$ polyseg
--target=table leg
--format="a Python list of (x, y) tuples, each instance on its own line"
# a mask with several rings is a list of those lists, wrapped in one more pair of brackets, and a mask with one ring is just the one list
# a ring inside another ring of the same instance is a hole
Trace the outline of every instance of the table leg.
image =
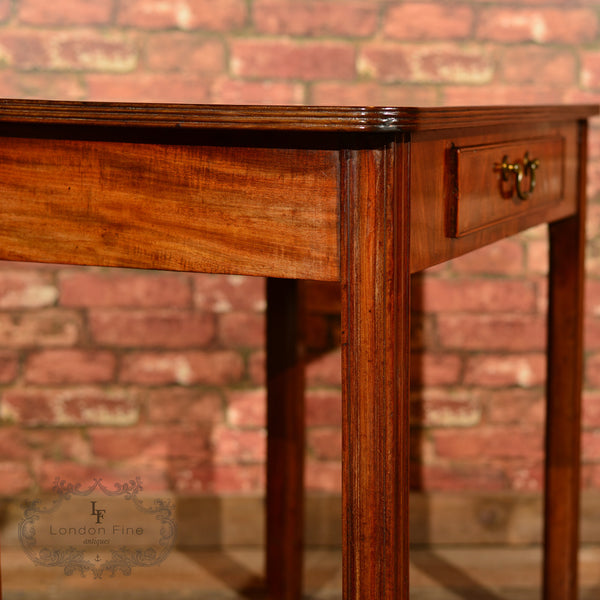
[(342, 332), (343, 440), (343, 584), (345, 600), (408, 600), (408, 505), (409, 479), (408, 415), (409, 411), (409, 291), (407, 158), (405, 144), (390, 143), (380, 148), (347, 152), (342, 171), (346, 201), (342, 218)]
[(548, 339), (545, 511), (544, 552), (544, 600), (574, 600), (577, 596), (578, 567), (581, 403), (583, 348), (583, 297), (585, 238), (585, 219), (583, 199), (585, 195), (585, 135), (582, 146), (580, 186), (580, 213), (568, 219), (549, 225), (550, 251)]
[(304, 324), (303, 309), (304, 304), (301, 297), (302, 281), (268, 278), (267, 283), (267, 427), (268, 434), (267, 451), (267, 505), (266, 568), (268, 595), (269, 600), (300, 600), (302, 593), (303, 556), (304, 496), (303, 484), (305, 443), (303, 331)]

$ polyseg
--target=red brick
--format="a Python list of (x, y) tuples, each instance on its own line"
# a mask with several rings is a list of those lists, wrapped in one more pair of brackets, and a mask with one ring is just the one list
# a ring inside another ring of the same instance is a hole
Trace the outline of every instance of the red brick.
[(401, 82), (436, 83), (457, 83), (481, 84), (491, 81), (494, 71), (493, 62), (486, 49), (480, 46), (471, 45), (467, 46), (445, 43), (425, 44), (372, 43), (364, 46), (358, 61), (358, 69), (361, 75), (373, 78), (386, 83)]
[(265, 293), (265, 283), (263, 278), (257, 277), (228, 276), (207, 274), (198, 274), (193, 276), (194, 290), (194, 302), (196, 307), (202, 310), (218, 313), (225, 313), (233, 311), (242, 311), (263, 312), (266, 306)]
[(527, 245), (527, 268), (528, 272), (546, 275), (548, 271), (549, 257), (548, 253), (549, 249), (547, 240), (532, 240)]
[(248, 360), (248, 371), (251, 383), (254, 385), (260, 386), (265, 384), (265, 354), (264, 350), (260, 350), (251, 353)]
[(88, 99), (96, 101), (130, 101), (161, 102), (206, 103), (209, 99), (209, 87), (205, 75), (190, 73), (176, 73), (162, 74), (139, 72), (118, 75), (102, 74), (87, 74), (84, 81), (88, 91)]
[(561, 86), (552, 86), (534, 83), (517, 85), (510, 85), (502, 83), (489, 83), (483, 86), (474, 87), (465, 85), (445, 86), (442, 92), (443, 104), (450, 106), (459, 106), (529, 104), (537, 104), (560, 103), (565, 101), (565, 88)]
[(507, 83), (528, 84), (534, 81), (539, 85), (567, 86), (575, 84), (578, 70), (576, 58), (570, 50), (533, 46), (506, 47), (500, 54), (500, 74)]
[(7, 497), (14, 496), (27, 490), (33, 486), (34, 482), (29, 472), (28, 466), (25, 464), (4, 461), (0, 463), (0, 494)]
[(574, 44), (579, 44), (592, 41), (596, 36), (598, 29), (598, 22), (596, 14), (593, 10), (581, 8), (552, 8), (546, 7), (534, 8), (508, 7), (493, 7), (481, 9), (479, 16), (479, 21), (477, 29), (477, 38), (487, 41), (512, 42), (522, 42), (531, 41), (539, 43), (556, 42)]
[(5, 21), (10, 17), (11, 11), (11, 0), (0, 0), (0, 22)]
[(405, 45), (386, 43), (385, 44), (379, 43), (375, 44), (372, 43), (364, 45), (358, 58), (358, 70), (361, 75), (376, 79), (387, 83), (394, 82), (405, 82), (412, 81), (412, 67), (409, 60), (409, 52)]
[(161, 0), (126, 0), (119, 3), (118, 24), (139, 28), (158, 29), (177, 28), (186, 30), (197, 29), (226, 32), (240, 28), (245, 22), (247, 15), (246, 4), (244, 0), (220, 0), (216, 3), (212, 0), (183, 0), (176, 2), (165, 2)]
[(586, 368), (586, 380), (588, 385), (594, 387), (600, 387), (600, 354), (594, 354), (587, 359)]
[(581, 82), (584, 88), (600, 89), (600, 52), (594, 52), (589, 51), (585, 52), (582, 52), (581, 57), (582, 64), (581, 71)]
[(58, 0), (51, 2), (44, 0), (20, 0), (17, 6), (17, 18), (22, 23), (39, 26), (72, 25), (82, 25), (86, 24), (93, 25), (107, 24), (111, 21), (113, 1), (109, 0), (95, 0), (91, 2), (87, 0)]
[(12, 382), (18, 374), (19, 362), (17, 354), (5, 351), (0, 351), (0, 383), (4, 384)]
[(423, 3), (408, 2), (397, 5), (393, 5), (388, 11), (384, 21), (383, 32), (385, 36), (395, 39), (404, 40), (464, 39), (470, 36), (474, 19), (473, 9), (467, 5), (454, 4), (447, 6), (436, 3), (427, 2)]
[(25, 379), (26, 383), (40, 384), (98, 383), (111, 381), (114, 377), (116, 362), (114, 355), (108, 352), (93, 350), (67, 349), (49, 349), (30, 355), (27, 360), (25, 367)]
[[(600, 465), (594, 464), (589, 465), (584, 463), (581, 470), (581, 484), (584, 489), (592, 489), (597, 490), (600, 486)], [(582, 532), (584, 538), (585, 540), (585, 532)]]
[(462, 429), (458, 430), (442, 429), (432, 431), (436, 452), (441, 457), (454, 460), (468, 460), (479, 459), (483, 460), (520, 458), (537, 459), (543, 456), (543, 430), (530, 427), (525, 428), (503, 427), (482, 427), (475, 429)]
[(451, 385), (459, 383), (462, 371), (462, 360), (458, 355), (452, 354), (441, 354), (429, 352), (423, 353), (413, 353), (411, 357), (411, 384), (416, 387), (443, 385)]
[(170, 32), (151, 35), (148, 39), (145, 46), (146, 66), (153, 71), (192, 71), (197, 73), (210, 74), (221, 73), (225, 68), (225, 49), (222, 41), (212, 38), (200, 38), (194, 34)]
[(0, 455), (3, 460), (7, 460), (16, 461), (30, 458), (30, 448), (23, 429), (18, 426), (8, 426), (4, 425), (2, 429), (2, 434), (0, 437)]
[(313, 491), (333, 493), (338, 493), (341, 489), (341, 480), (342, 476), (341, 469), (341, 461), (319, 461), (308, 459), (305, 471), (305, 489), (309, 491)]
[(582, 418), (583, 427), (590, 429), (595, 428), (600, 429), (600, 391), (594, 390), (584, 390), (582, 404), (582, 411), (583, 415)]
[(151, 309), (143, 311), (131, 311), (116, 309), (93, 309), (89, 317), (89, 326), (93, 337), (96, 343), (119, 347), (140, 347), (185, 348), (201, 346), (205, 346), (214, 339), (215, 329), (213, 316), (203, 313), (195, 313), (181, 310), (159, 309)]
[(133, 424), (138, 421), (139, 411), (136, 400), (125, 391), (119, 390), (104, 390), (88, 387), (68, 387), (70, 388), (37, 390), (29, 388), (7, 390), (3, 396), (2, 414), (3, 418), (28, 426), (45, 425), (49, 426), (86, 425), (90, 424), (112, 426), (120, 426)]
[[(13, 81), (8, 83), (13, 91), (2, 94), (6, 97), (19, 97), (34, 98), (52, 100), (84, 100), (86, 91), (78, 75), (74, 73), (47, 73), (23, 72), (16, 75), (13, 72)], [(0, 89), (5, 90), (5, 84), (0, 76)]]
[(135, 353), (124, 357), (120, 379), (125, 383), (136, 383), (144, 385), (160, 385), (173, 384), (188, 385), (199, 383), (210, 385), (220, 385), (237, 382), (242, 378), (244, 365), (240, 355), (230, 350), (206, 352), (193, 351), (176, 353), (175, 352)]
[(57, 460), (71, 460), (77, 462), (89, 462), (91, 459), (91, 453), (87, 433), (80, 429), (73, 429), (63, 428), (59, 429), (41, 428), (24, 430), (26, 435), (26, 441), (30, 449), (29, 463), (34, 463), (39, 461), (52, 459)]
[(587, 175), (587, 187), (586, 189), (588, 197), (593, 198), (600, 194), (600, 161), (594, 160), (596, 161), (592, 161), (588, 164)]
[[(14, 98), (23, 97), (23, 94), (20, 94), (20, 82), (22, 74), (18, 74), (14, 71), (5, 69), (0, 71), (0, 95), (9, 98)], [(4, 52), (1, 41), (0, 42), (0, 53)], [(2, 62), (4, 62), (5, 58), (2, 58)]]
[(585, 310), (587, 314), (600, 319), (600, 280), (590, 278), (586, 281), (585, 290)]
[(523, 280), (493, 279), (475, 279), (463, 277), (451, 279), (428, 277), (421, 280), (423, 284), (413, 289), (413, 302), (423, 310), (430, 312), (510, 312), (528, 313), (535, 312), (537, 306), (536, 289), (534, 284), (530, 281)]
[(284, 82), (262, 81), (247, 81), (232, 79), (226, 76), (216, 77), (210, 91), (210, 98), (211, 102), (222, 104), (284, 105), (302, 104), (304, 99), (304, 90), (300, 84)]
[(227, 419), (229, 423), (235, 427), (266, 427), (266, 391), (262, 388), (258, 389), (238, 389), (229, 391), (227, 395)]
[(172, 489), (182, 494), (215, 493), (255, 493), (264, 489), (265, 482), (264, 465), (247, 464), (245, 465), (209, 465), (175, 470), (172, 475)]
[(306, 374), (308, 385), (317, 386), (337, 386), (341, 385), (341, 353), (338, 349), (324, 355), (310, 362), (307, 367)]
[(140, 426), (118, 430), (105, 428), (99, 429), (90, 429), (89, 433), (93, 455), (109, 460), (117, 460), (136, 459), (143, 463), (161, 459), (188, 458), (197, 461), (207, 461), (211, 455), (209, 444), (209, 433), (205, 428), (185, 427), (171, 426)]
[(482, 402), (478, 394), (471, 391), (451, 390), (440, 388), (429, 388), (411, 396), (411, 424), (426, 427), (474, 427), (480, 423), (482, 414)]
[[(592, 253), (598, 249), (596, 245), (600, 237), (600, 204), (591, 203), (587, 209), (586, 230), (588, 245)], [(600, 276), (600, 272), (598, 275), (592, 272), (592, 276)], [(596, 257), (595, 253), (592, 258)]]
[(542, 390), (530, 390), (510, 388), (497, 391), (486, 391), (486, 421), (493, 424), (518, 425), (525, 423), (542, 427), (545, 421), (545, 398)]
[(499, 350), (516, 351), (537, 350), (545, 348), (545, 338), (546, 324), (545, 319), (537, 316), (525, 316), (509, 314), (504, 315), (498, 314), (447, 314), (439, 313), (438, 318), (438, 330), (442, 346), (449, 348), (461, 348), (465, 350)]
[(263, 346), (265, 342), (265, 321), (263, 315), (259, 314), (243, 312), (234, 312), (220, 315), (218, 319), (219, 338), (222, 344), (227, 347), (234, 347), (257, 348)]
[(44, 347), (54, 346), (61, 347), (74, 345), (79, 339), (80, 332), (82, 325), (81, 318), (76, 313), (54, 309), (50, 309), (37, 312), (26, 312), (15, 314), (0, 314), (0, 345), (9, 348)]
[(296, 42), (284, 39), (279, 40), (265, 39), (235, 39), (230, 42), (231, 66), (233, 74), (244, 77), (287, 79), (298, 79), (304, 81), (328, 79), (346, 80), (355, 78), (355, 52), (352, 44), (345, 42), (319, 41)]
[(436, 328), (435, 315), (431, 314), (425, 314), (420, 312), (416, 306), (411, 315), (411, 347), (413, 354), (425, 349), (430, 350), (435, 348), (439, 345)]
[(539, 460), (535, 459), (530, 461), (526, 460), (517, 461), (513, 464), (507, 464), (505, 468), (511, 491), (512, 490), (520, 492), (539, 492), (543, 490), (544, 472), (543, 463)]
[(21, 70), (33, 70), (49, 68), (51, 64), (50, 51), (47, 38), (42, 31), (14, 29), (4, 29), (0, 34), (0, 55), (5, 63), (9, 66)]
[(507, 488), (508, 484), (505, 473), (496, 465), (488, 463), (484, 465), (443, 464), (423, 465), (419, 463), (411, 463), (411, 489), (433, 491), (465, 491), (490, 492), (499, 491)]
[(453, 260), (451, 264), (452, 271), (461, 274), (484, 274), (489, 275), (493, 274), (516, 275), (524, 273), (524, 252), (522, 242), (517, 239), (507, 239), (479, 249), (475, 251)]
[(60, 303), (65, 306), (76, 307), (160, 307), (171, 308), (191, 306), (191, 287), (188, 277), (163, 273), (157, 274), (135, 274), (127, 271), (93, 272), (74, 270), (62, 274), (59, 279)]
[(58, 297), (58, 292), (49, 274), (47, 273), (39, 273), (32, 271), (8, 271), (0, 270), (0, 308), (4, 309), (9, 308), (39, 308), (53, 305)]
[(197, 424), (201, 423), (212, 424), (221, 421), (223, 417), (222, 401), (221, 397), (217, 392), (203, 391), (195, 389), (168, 387), (143, 391), (143, 396), (146, 407), (148, 422), (159, 424), (178, 423)]
[(281, 35), (364, 37), (369, 36), (375, 33), (378, 23), (378, 6), (373, 2), (351, 0), (343, 2), (334, 2), (323, 0), (255, 0), (253, 7), (253, 19), (256, 30), (262, 33)]
[(517, 386), (526, 388), (542, 385), (545, 381), (546, 373), (545, 369), (546, 363), (544, 354), (527, 354), (483, 355), (476, 355), (468, 358), (466, 362), (464, 384), (488, 387)]
[(600, 158), (600, 127), (594, 124), (596, 120), (594, 118), (593, 124), (590, 128), (588, 132), (588, 159), (596, 159)]
[(586, 462), (600, 463), (600, 431), (595, 431), (584, 431), (582, 434), (582, 460)]
[(306, 394), (305, 403), (306, 424), (308, 427), (321, 426), (333, 426), (341, 427), (342, 417), (342, 410), (341, 391), (338, 389), (309, 389)]
[(591, 351), (596, 351), (600, 350), (600, 320), (599, 318), (587, 316), (588, 317), (584, 317), (584, 342), (586, 350)]
[(433, 86), (399, 84), (395, 85), (384, 85), (374, 82), (317, 82), (311, 85), (310, 96), (310, 103), (316, 105), (326, 105), (330, 104), (354, 106), (428, 106), (435, 105), (438, 101), (438, 89)]
[(310, 453), (315, 459), (328, 461), (341, 460), (342, 449), (341, 430), (328, 428), (309, 429), (307, 437), (307, 445)]
[(212, 456), (214, 462), (218, 464), (259, 463), (264, 463), (266, 455), (266, 438), (264, 430), (252, 429), (233, 429), (222, 426), (218, 426), (212, 430), (211, 436), (213, 453)]
[(129, 35), (118, 33), (104, 33), (93, 30), (72, 31), (66, 30), (50, 36), (49, 42), (52, 48), (51, 68), (60, 70), (91, 71), (117, 73), (130, 72), (136, 68), (138, 61), (138, 49), (133, 38)]

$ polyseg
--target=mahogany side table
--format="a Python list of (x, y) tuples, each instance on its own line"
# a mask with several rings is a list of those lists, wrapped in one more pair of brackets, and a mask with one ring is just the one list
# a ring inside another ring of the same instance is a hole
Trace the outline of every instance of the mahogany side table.
[(203, 106), (82, 103), (0, 100), (0, 255), (2, 259), (267, 276), (267, 381), (268, 392), (267, 575), (270, 599), (300, 599), (302, 564), (303, 371), (300, 279), (340, 281), (342, 288), (343, 474), (343, 592), (345, 600), (408, 600), (409, 382), (409, 275), (540, 223), (549, 223), (550, 255), (548, 335), (544, 599), (571, 600), (577, 596), (577, 568), (582, 352), (582, 320), (587, 119), (598, 112), (595, 106), (501, 107), (451, 109)]

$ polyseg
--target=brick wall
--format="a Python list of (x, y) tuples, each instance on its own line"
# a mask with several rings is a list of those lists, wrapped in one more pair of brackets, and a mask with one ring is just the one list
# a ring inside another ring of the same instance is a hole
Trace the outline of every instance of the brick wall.
[[(8, 97), (185, 102), (438, 105), (501, 103), (600, 102), (600, 3), (596, 0), (468, 0), (452, 2), (341, 0), (0, 0), (0, 96)], [(0, 271), (0, 494), (11, 495), (50, 485), (56, 475), (75, 482), (99, 475), (114, 481), (141, 474), (148, 488), (194, 493), (256, 492), (262, 490), (265, 449), (263, 367), (264, 283), (261, 279), (2, 263)], [(431, 270), (413, 280), (414, 316), (413, 472), (415, 489), (440, 490), (539, 490), (542, 455), (546, 238), (541, 228)], [(312, 286), (310, 297), (311, 325), (308, 410), (308, 488), (338, 492), (340, 485), (340, 357), (337, 348), (339, 295), (334, 286)], [(584, 429), (584, 486), (600, 489), (600, 127), (595, 124), (590, 141), (590, 207)]]

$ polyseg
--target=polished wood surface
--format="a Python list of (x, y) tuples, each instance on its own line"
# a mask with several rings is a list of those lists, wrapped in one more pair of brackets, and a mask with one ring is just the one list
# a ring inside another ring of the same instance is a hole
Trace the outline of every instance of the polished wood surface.
[[(54, 139), (4, 138), (0, 151), (3, 218), (0, 227), (0, 244), (4, 258), (100, 265), (325, 279), (337, 278), (338, 268), (338, 180), (337, 153), (331, 151), (171, 144), (122, 142), (102, 140), (59, 139), (59, 130)], [(269, 211), (264, 210), (265, 204), (274, 207)]]
[(409, 174), (405, 140), (389, 138), (377, 149), (345, 152), (343, 162), (344, 196), (342, 200), (342, 244), (345, 249), (342, 271), (342, 338), (343, 390), (342, 422), (343, 470), (344, 598), (408, 598), (408, 565), (409, 419), (409, 365), (410, 315), (408, 232), (410, 215), (408, 210)]
[[(263, 107), (68, 103), (0, 100), (0, 148), (2, 208), (0, 222), (0, 259), (267, 275), (267, 376), (268, 398), (267, 570), (270, 599), (300, 600), (302, 592), (303, 351), (302, 279), (338, 280), (342, 288), (343, 506), (344, 599), (349, 600), (408, 600), (408, 562), (410, 274), (542, 223), (550, 223), (551, 253), (548, 364), (547, 483), (544, 593), (546, 600), (574, 600), (576, 592), (581, 373), (586, 119), (598, 112), (593, 106), (447, 108), (427, 109), (405, 108)], [(527, 153), (540, 160), (536, 190), (518, 203), (500, 179), (497, 163), (522, 160)]]
[(239, 130), (261, 131), (364, 132), (393, 132), (432, 131), (478, 127), (529, 125), (533, 123), (569, 121), (589, 118), (595, 109), (587, 105), (551, 106), (436, 107), (432, 108), (402, 107), (337, 107), (288, 106), (198, 105), (172, 104), (82, 102), (0, 99), (0, 123), (43, 125), (92, 126), (130, 128)]
[(578, 571), (577, 554), (579, 538), (580, 470), (581, 440), (581, 401), (583, 369), (583, 337), (585, 238), (585, 194), (587, 157), (586, 128), (581, 126), (579, 152), (579, 203), (578, 212), (570, 218), (551, 224), (549, 230), (550, 250), (549, 254), (548, 331), (545, 479), (544, 562), (544, 599), (557, 600), (578, 597)]
[(304, 282), (291, 279), (267, 278), (267, 355), (266, 366), (267, 388), (267, 429), (269, 433), (267, 444), (267, 542), (266, 573), (269, 600), (295, 600), (302, 588), (303, 572), (304, 504), (305, 413), (304, 408), (305, 374), (305, 315)]
[[(498, 127), (480, 127), (454, 132), (430, 132), (413, 134), (411, 146), (411, 271), (416, 272), (539, 224), (558, 220), (576, 212), (578, 193), (577, 161), (579, 142), (577, 121), (562, 122), (531, 122), (527, 125)], [(539, 138), (554, 141), (554, 146), (544, 149), (537, 175), (539, 185), (528, 200), (518, 202), (515, 197), (505, 198), (501, 195), (500, 176), (495, 167), (507, 152), (513, 160), (521, 159), (528, 148), (540, 150)], [(460, 208), (459, 224), (465, 229), (456, 233), (456, 208)], [(469, 154), (466, 164), (457, 162), (460, 152)], [(562, 157), (557, 150), (557, 145), (562, 151)]]

